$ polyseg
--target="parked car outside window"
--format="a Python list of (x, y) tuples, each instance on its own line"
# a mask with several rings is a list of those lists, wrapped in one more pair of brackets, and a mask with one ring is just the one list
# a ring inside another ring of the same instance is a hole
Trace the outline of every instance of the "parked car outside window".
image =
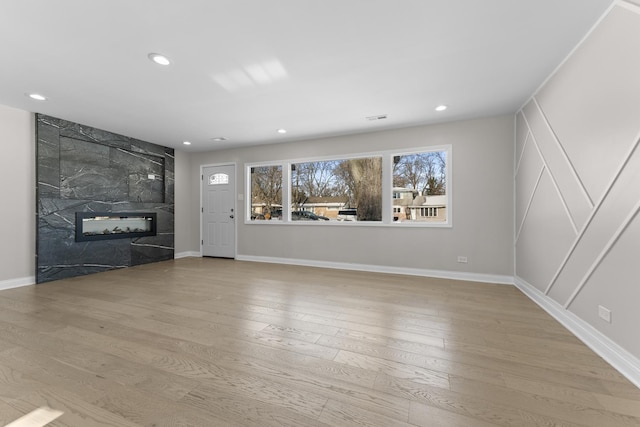
[(311, 221), (323, 220), (328, 221), (329, 219), (328, 217), (317, 215), (311, 212), (307, 211), (292, 211), (291, 214), (291, 219), (294, 221), (300, 220)]
[(349, 208), (345, 209), (339, 210), (338, 215), (337, 217), (338, 221), (357, 221), (357, 209), (353, 208)]

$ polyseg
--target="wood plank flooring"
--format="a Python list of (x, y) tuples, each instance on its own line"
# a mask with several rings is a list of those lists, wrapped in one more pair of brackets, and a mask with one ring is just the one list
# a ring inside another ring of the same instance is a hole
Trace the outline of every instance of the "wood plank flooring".
[(437, 426), (640, 426), (640, 391), (513, 286), (203, 258), (187, 258), (0, 292), (0, 426), (45, 405), (65, 412), (50, 426)]

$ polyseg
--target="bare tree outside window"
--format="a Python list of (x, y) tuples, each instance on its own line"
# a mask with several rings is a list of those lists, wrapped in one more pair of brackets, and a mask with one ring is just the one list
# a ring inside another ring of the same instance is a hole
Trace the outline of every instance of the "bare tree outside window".
[[(390, 223), (405, 223), (419, 226), (451, 227), (451, 146), (415, 148), (413, 152), (386, 152), (327, 160), (311, 160), (294, 163), (283, 160), (269, 164), (245, 165), (248, 179), (246, 192), (250, 194), (251, 200), (247, 202), (247, 220), (282, 220), (286, 223), (297, 221), (314, 221), (319, 224), (324, 221), (347, 222), (352, 221)], [(281, 194), (285, 187), (290, 194)], [(390, 178), (383, 183), (383, 176)], [(288, 205), (282, 206), (285, 199)]]
[[(346, 209), (356, 212), (357, 221), (382, 221), (382, 159), (378, 157), (353, 159), (309, 162), (292, 165), (291, 191), (292, 201), (292, 220), (303, 218), (295, 212), (306, 211), (327, 220), (340, 219), (339, 212)], [(312, 216), (306, 215), (304, 219), (317, 219)]]
[(417, 191), (424, 195), (442, 195), (446, 194), (446, 151), (435, 151), (431, 152), (394, 156), (393, 181), (394, 187), (406, 187)]
[(262, 166), (251, 168), (251, 220), (260, 220), (281, 219), (282, 211), (282, 166)]
[(339, 196), (341, 192), (334, 171), (338, 162), (336, 161), (317, 161), (313, 162), (300, 163), (292, 165), (292, 202), (294, 211), (302, 209), (310, 198)]
[(337, 173), (341, 178), (347, 189), (350, 201), (357, 210), (357, 217), (358, 221), (382, 221), (382, 159), (379, 157), (366, 158), (352, 159), (341, 161), (337, 169)]

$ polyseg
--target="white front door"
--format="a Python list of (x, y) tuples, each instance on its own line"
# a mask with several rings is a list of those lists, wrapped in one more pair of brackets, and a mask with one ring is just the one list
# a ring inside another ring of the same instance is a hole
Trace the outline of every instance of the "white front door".
[(236, 215), (235, 208), (235, 165), (223, 165), (203, 167), (202, 222), (202, 231), (203, 235), (202, 246), (202, 255), (214, 257), (235, 258), (236, 249), (235, 232), (235, 219)]

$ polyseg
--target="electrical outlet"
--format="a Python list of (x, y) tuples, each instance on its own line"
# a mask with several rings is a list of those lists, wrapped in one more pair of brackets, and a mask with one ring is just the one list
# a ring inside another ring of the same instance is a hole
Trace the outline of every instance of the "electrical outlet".
[(598, 314), (600, 318), (609, 323), (611, 323), (611, 311), (605, 307), (600, 305), (598, 307)]
[(459, 263), (467, 263), (468, 261), (467, 257), (465, 256), (458, 256), (457, 261)]

